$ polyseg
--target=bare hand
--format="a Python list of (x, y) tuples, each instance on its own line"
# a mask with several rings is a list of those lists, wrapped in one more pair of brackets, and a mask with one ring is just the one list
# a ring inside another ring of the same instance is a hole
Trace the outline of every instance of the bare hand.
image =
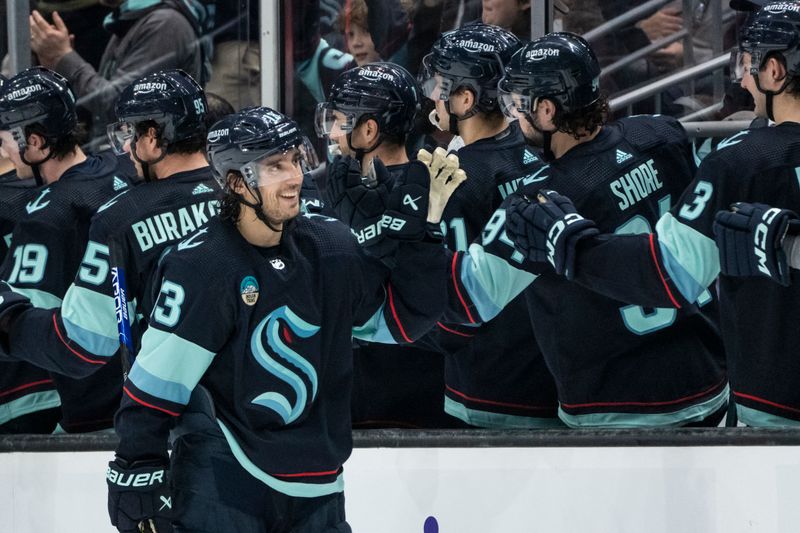
[(53, 12), (53, 25), (49, 24), (39, 12), (34, 10), (29, 18), (31, 37), (31, 49), (37, 56), (41, 65), (51, 69), (68, 53), (73, 50), (72, 45), (74, 38), (57, 12)]
[(650, 41), (652, 42), (681, 30), (683, 26), (683, 19), (680, 15), (680, 11), (667, 9), (662, 9), (649, 17), (639, 22), (637, 26), (642, 29)]
[(427, 166), (431, 179), (429, 194), (429, 205), (427, 223), (439, 223), (447, 203), (457, 187), (468, 178), (465, 173), (459, 166), (458, 157), (454, 154), (447, 155), (446, 151), (440, 147), (435, 150), (433, 154), (423, 149), (418, 152), (418, 160), (422, 162)]
[(650, 56), (653, 63), (660, 72), (669, 72), (677, 69), (681, 67), (683, 63), (683, 43), (679, 41), (659, 50)]

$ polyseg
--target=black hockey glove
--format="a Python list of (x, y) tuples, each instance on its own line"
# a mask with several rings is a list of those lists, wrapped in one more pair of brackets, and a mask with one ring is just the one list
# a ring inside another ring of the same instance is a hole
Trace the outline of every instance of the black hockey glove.
[(7, 334), (14, 319), (23, 311), (33, 307), (28, 298), (12, 291), (9, 285), (4, 282), (0, 282), (0, 335)]
[(172, 511), (172, 500), (168, 480), (168, 467), (163, 461), (136, 461), (132, 463), (118, 457), (113, 461), (109, 462), (106, 476), (108, 487), (108, 511), (111, 522), (121, 533), (172, 533), (171, 519)]
[(367, 246), (381, 239), (380, 222), (386, 206), (389, 193), (386, 185), (389, 181), (388, 171), (379, 160), (375, 160), (375, 183), (367, 184), (367, 178), (362, 176), (360, 163), (355, 159), (348, 156), (337, 156), (329, 166), (325, 201), (331, 206), (337, 218), (349, 226), (358, 239), (359, 243)]
[(731, 211), (721, 211), (717, 213), (713, 228), (715, 238), (720, 254), (720, 268), (722, 273), (729, 276), (740, 277), (766, 276), (786, 287), (790, 284), (789, 268), (783, 244), (786, 233), (800, 234), (800, 221), (794, 212), (757, 203), (736, 203), (731, 206)]
[(426, 222), (428, 213), (430, 176), (428, 169), (422, 162), (413, 161), (408, 164), (407, 172), (394, 184), (389, 197), (387, 209), (382, 218), (383, 231), (386, 235), (395, 239), (413, 241), (422, 240), (426, 233)]
[(574, 205), (570, 199), (554, 191), (540, 190), (538, 194), (538, 201), (531, 201), (526, 197), (519, 196), (513, 199), (507, 208), (506, 229), (508, 237), (514, 242), (515, 248), (525, 255), (527, 259), (533, 262), (549, 262), (557, 273), (570, 279), (574, 278), (574, 265), (576, 257), (576, 246), (581, 239), (595, 235), (599, 233), (594, 221), (586, 219), (577, 213)]

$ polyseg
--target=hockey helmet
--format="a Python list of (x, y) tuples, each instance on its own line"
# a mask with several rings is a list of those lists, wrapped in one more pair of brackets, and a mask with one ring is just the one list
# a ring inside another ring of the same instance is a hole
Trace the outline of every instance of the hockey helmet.
[(158, 134), (162, 146), (199, 135), (204, 135), (206, 131), (204, 122), (207, 110), (207, 104), (204, 91), (194, 79), (182, 70), (167, 70), (145, 76), (131, 84), (122, 91), (116, 103), (115, 110), (118, 122), (109, 125), (107, 130), (109, 140), (114, 150), (119, 154), (124, 153), (126, 144), (134, 139), (135, 127), (139, 122), (154, 121), (158, 126)]
[(330, 89), (327, 101), (317, 105), (315, 120), (315, 128), (318, 136), (333, 138), (348, 134), (361, 122), (362, 118), (372, 118), (377, 121), (381, 132), (401, 137), (413, 131), (415, 117), (420, 105), (420, 90), (413, 76), (401, 66), (386, 62), (378, 62), (351, 69), (340, 74)]
[(25, 70), (8, 80), (0, 90), (0, 130), (10, 131), (19, 148), (20, 152), (24, 152), (26, 145), (25, 127), (36, 124), (40, 128), (41, 133), (48, 143), (52, 143), (74, 131), (77, 125), (76, 104), (75, 95), (68, 81), (62, 75), (42, 67), (34, 67)]
[(310, 163), (306, 149), (306, 140), (295, 121), (282, 113), (266, 107), (249, 107), (226, 117), (211, 127), (207, 137), (207, 154), (215, 178), (221, 187), (225, 187), (228, 173), (232, 171), (240, 172), (248, 186), (254, 190), (286, 175), (265, 162), (271, 157), (297, 148), (301, 165), (307, 168)]
[(744, 73), (744, 64), (743, 57), (746, 52), (751, 55), (750, 72), (759, 85), (758, 73), (765, 65), (770, 56), (777, 54), (785, 61), (785, 66), (788, 74), (787, 79), (800, 74), (800, 2), (775, 2), (767, 5), (758, 11), (740, 34), (739, 50), (735, 57), (731, 73), (735, 81), (740, 82)]
[(461, 88), (468, 88), (475, 94), (478, 110), (488, 112), (498, 109), (497, 92), (497, 84), (503, 74), (503, 68), (520, 45), (519, 39), (510, 32), (498, 27), (481, 23), (475, 23), (443, 34), (434, 44), (431, 52), (424, 57), (420, 79), (424, 95), (432, 100), (441, 100), (448, 101), (451, 94)]
[(586, 107), (597, 101), (600, 96), (599, 82), (600, 68), (597, 58), (587, 41), (578, 35), (566, 32), (555, 32), (534, 40), (520, 48), (512, 57), (498, 86), (501, 102), (501, 107), (505, 115), (513, 119), (517, 118), (522, 114), (529, 114), (535, 109), (535, 100), (545, 98), (555, 101), (564, 112), (572, 112)]

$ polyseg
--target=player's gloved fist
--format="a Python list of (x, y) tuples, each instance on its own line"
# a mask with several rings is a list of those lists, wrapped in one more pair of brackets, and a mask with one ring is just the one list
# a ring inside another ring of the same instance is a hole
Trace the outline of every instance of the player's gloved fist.
[(786, 209), (774, 208), (764, 204), (739, 202), (732, 205), (730, 211), (721, 211), (717, 213), (713, 227), (715, 238), (720, 254), (720, 266), (722, 274), (738, 277), (766, 276), (787, 287), (790, 283), (789, 267), (783, 245), (787, 233), (800, 234), (800, 221), (794, 212)]
[(423, 149), (418, 152), (418, 161), (424, 163), (427, 168), (430, 178), (428, 215), (427, 219), (429, 223), (439, 223), (442, 217), (445, 208), (450, 198), (458, 186), (467, 179), (465, 172), (458, 167), (460, 163), (456, 154), (447, 154), (443, 148), (437, 148), (433, 154)]
[(363, 176), (360, 163), (354, 158), (347, 156), (337, 156), (329, 166), (325, 201), (331, 206), (337, 218), (349, 226), (357, 236), (360, 243), (367, 245), (373, 240), (379, 240), (381, 236), (379, 228), (381, 218), (386, 208), (389, 193), (387, 187), (389, 176), (385, 167), (377, 158), (373, 159), (374, 178), (371, 183)]
[(23, 311), (33, 307), (28, 298), (12, 291), (8, 284), (0, 281), (0, 334), (8, 333), (10, 326), (14, 319)]
[(569, 280), (573, 278), (577, 244), (583, 239), (599, 233), (594, 221), (586, 219), (579, 215), (570, 199), (553, 191), (539, 190), (538, 201), (531, 201), (525, 197), (519, 196), (514, 198), (507, 207), (506, 229), (508, 237), (514, 242), (515, 248), (525, 255), (531, 262), (549, 262), (558, 274), (566, 276)]
[(106, 475), (108, 489), (108, 511), (111, 522), (120, 532), (127, 533), (153, 532), (164, 533), (171, 533), (172, 500), (168, 482), (168, 468), (162, 461), (137, 461), (130, 463), (119, 457), (109, 463)]
[(408, 166), (405, 174), (396, 181), (390, 194), (386, 211), (383, 216), (382, 221), (383, 232), (394, 239), (414, 241), (423, 239), (426, 231), (426, 222), (428, 214), (430, 177), (427, 166), (419, 161), (412, 161)]

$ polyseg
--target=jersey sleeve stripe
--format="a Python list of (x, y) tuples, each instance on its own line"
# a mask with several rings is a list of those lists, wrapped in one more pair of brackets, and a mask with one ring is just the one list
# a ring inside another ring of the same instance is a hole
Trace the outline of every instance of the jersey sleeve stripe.
[(393, 293), (391, 284), (387, 284), (388, 295), (390, 308), (392, 315), (397, 326), (404, 340), (408, 343), (413, 343), (412, 339), (408, 336), (402, 324), (395, 307), (394, 302)]
[(71, 353), (87, 363), (97, 365), (105, 365), (107, 361), (92, 359), (82, 354), (73, 348), (68, 340), (66, 340), (58, 325), (57, 316), (57, 312), (52, 315), (53, 326), (57, 336), (60, 341)]
[(465, 312), (470, 323), (475, 324), (476, 322), (472, 315), (459, 287), (460, 276), (457, 270), (457, 264), (460, 253), (455, 253), (453, 256), (451, 271), (451, 276), (457, 296)]
[(396, 344), (387, 324), (384, 313), (385, 303), (372, 315), (369, 320), (362, 325), (353, 328), (352, 333), (354, 337), (369, 342), (375, 342), (387, 344)]
[(130, 391), (127, 387), (123, 386), (123, 391), (134, 401), (144, 406), (167, 414), (174, 417), (178, 417), (180, 414), (154, 405), (146, 402), (140, 399), (132, 393)]
[(667, 213), (658, 222), (656, 226), (656, 232), (665, 270), (675, 285), (687, 301), (694, 302), (713, 281), (718, 275), (720, 270), (719, 261), (719, 253), (714, 240), (676, 219), (671, 213)]
[[(116, 309), (113, 297), (105, 295), (83, 287), (72, 285), (67, 292), (61, 306), (63, 323), (68, 337), (90, 353), (95, 355), (108, 357), (114, 355), (119, 347), (119, 341), (116, 317)], [(134, 306), (129, 302), (129, 312), (132, 317)]]
[(655, 402), (601, 402), (574, 404), (560, 403), (563, 408), (571, 409), (595, 407), (622, 407), (626, 406), (631, 407), (647, 407), (675, 405), (701, 398), (721, 389), (725, 388), (727, 382), (727, 378), (725, 378), (711, 387), (695, 394), (671, 400)]
[(449, 328), (440, 322), (437, 322), (438, 327), (449, 333), (459, 336), (469, 338), (474, 337), (474, 335), (463, 333), (453, 329)]
[(54, 383), (52, 379), (46, 379), (21, 385), (11, 389), (3, 391), (0, 391), (0, 398), (23, 390), (41, 385)]
[(738, 392), (734, 391), (733, 394), (734, 396), (750, 400), (759, 403), (782, 409), (788, 411), (796, 413), (800, 413), (800, 409), (791, 407), (748, 394)]
[(140, 390), (156, 398), (182, 405), (187, 405), (191, 395), (191, 391), (181, 384), (163, 379), (153, 375), (138, 364), (134, 364), (129, 374), (128, 379)]
[(44, 309), (55, 309), (61, 307), (62, 300), (54, 295), (42, 290), (30, 288), (18, 287), (9, 285), (13, 291), (24, 296), (29, 299), (34, 307)]
[(649, 234), (649, 239), (651, 255), (661, 281), (670, 300), (674, 306), (678, 309), (682, 308), (673, 295), (668, 283), (664, 276), (660, 266), (656, 252), (655, 245), (655, 237), (653, 234)]
[[(143, 335), (139, 354), (131, 372), (131, 378), (135, 375), (142, 377), (142, 384), (132, 379), (139, 389), (155, 397), (182, 404), (186, 404), (192, 391), (214, 359), (214, 353), (173, 333), (169, 333), (152, 326)], [(143, 374), (134, 374), (138, 366), (143, 370)], [(163, 390), (159, 389), (159, 384), (164, 386)], [(176, 388), (181, 387), (181, 392)]]

